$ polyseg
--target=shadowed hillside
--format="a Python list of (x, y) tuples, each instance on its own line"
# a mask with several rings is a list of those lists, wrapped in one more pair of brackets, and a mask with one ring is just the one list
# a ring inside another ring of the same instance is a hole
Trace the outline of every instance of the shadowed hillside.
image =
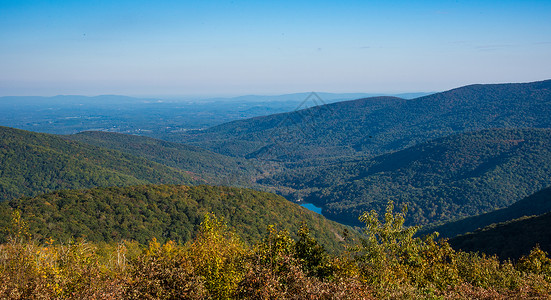
[(524, 217), (507, 222), (493, 224), (469, 234), (461, 235), (454, 238), (449, 241), (450, 245), (456, 249), (460, 249), (464, 251), (475, 251), (497, 256), (502, 259), (517, 259), (530, 253), (531, 249), (539, 245), (542, 251), (551, 252), (551, 213), (547, 213), (539, 216)]
[(261, 183), (277, 187), (281, 185), (295, 189), (294, 193), (289, 194), (290, 198), (302, 199), (322, 207), (324, 215), (331, 219), (350, 224), (357, 224), (357, 215), (372, 209), (381, 210), (389, 199), (397, 203), (408, 203), (410, 210), (408, 224), (425, 224), (452, 219), (463, 216), (471, 216), (505, 207), (520, 199), (551, 185), (551, 129), (493, 129), (461, 134), (439, 139), (408, 148), (404, 150), (368, 159), (358, 160), (347, 163), (337, 163), (325, 166), (313, 166), (299, 170), (284, 172), (261, 181)]
[(509, 221), (526, 216), (530, 216), (539, 215), (551, 212), (551, 187), (548, 187), (516, 202), (506, 208), (500, 209), (480, 215), (466, 218), (452, 222), (446, 223), (439, 226), (433, 226), (423, 229), (422, 233), (429, 233), (433, 231), (439, 232), (441, 237), (453, 237), (460, 234), (465, 234), (490, 225), (494, 223), (500, 223)]

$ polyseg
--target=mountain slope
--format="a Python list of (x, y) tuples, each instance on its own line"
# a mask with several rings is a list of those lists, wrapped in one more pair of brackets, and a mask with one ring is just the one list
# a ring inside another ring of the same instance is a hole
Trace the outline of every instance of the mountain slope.
[(449, 241), (450, 245), (456, 249), (460, 249), (464, 251), (481, 252), (491, 255), (495, 254), (501, 259), (517, 259), (524, 255), (528, 255), (533, 248), (538, 244), (543, 251), (551, 253), (551, 213), (548, 213), (538, 216), (525, 217), (502, 223), (493, 224), (484, 228), (468, 234), (457, 236)]
[(434, 227), (424, 228), (420, 233), (426, 233), (436, 231), (440, 233), (440, 237), (452, 237), (474, 231), (477, 229), (485, 227), (495, 223), (501, 223), (527, 216), (541, 215), (546, 213), (551, 212), (551, 187), (546, 188), (520, 200), (505, 208), (492, 211), (488, 213), (466, 218)]
[(173, 134), (172, 140), (196, 145), (220, 153), (235, 156), (296, 161), (307, 158), (328, 158), (338, 156), (378, 155), (391, 151), (399, 150), (416, 144), (455, 133), (490, 128), (524, 128), (528, 127), (545, 128), (551, 127), (551, 80), (539, 82), (508, 84), (471, 85), (411, 100), (388, 97), (378, 97), (335, 103), (289, 113), (279, 114), (226, 123), (206, 130), (182, 134)]
[(174, 135), (171, 140), (199, 146), (226, 155), (254, 158), (269, 159), (276, 157), (290, 157), (292, 160), (319, 156), (321, 152), (335, 153), (337, 151), (354, 152), (337, 145), (342, 143), (349, 144), (360, 138), (364, 139), (371, 131), (368, 124), (370, 120), (361, 120), (370, 113), (377, 114), (382, 108), (398, 106), (407, 100), (391, 97), (377, 97), (358, 100), (341, 102), (314, 107), (289, 113), (277, 114), (226, 123), (206, 130)]
[(327, 220), (319, 214), (309, 211), (274, 194), (237, 188), (206, 186), (156, 185), (102, 188), (84, 190), (72, 190), (60, 191), (31, 198), (23, 198), (5, 202), (0, 205), (0, 218), (4, 223), (9, 221), (12, 208), (19, 208), (24, 219), (28, 221), (31, 233), (38, 239), (46, 239), (50, 237), (63, 242), (75, 238), (84, 238), (88, 240), (109, 242), (130, 239), (146, 244), (154, 237), (161, 241), (169, 239), (185, 242), (191, 239), (206, 213), (213, 213), (218, 217), (222, 217), (241, 237), (250, 242), (260, 241), (270, 224), (295, 234), (303, 222), (309, 226), (314, 237), (327, 247), (334, 250), (339, 248), (339, 235), (347, 227)]
[(172, 167), (192, 172), (198, 175), (209, 183), (214, 184), (233, 185), (250, 183), (250, 178), (254, 176), (256, 169), (250, 162), (243, 159), (224, 156), (200, 148), (177, 143), (168, 142), (147, 137), (106, 132), (91, 131), (65, 136), (65, 138), (101, 147), (120, 151), (144, 158)]
[(4, 127), (0, 127), (0, 200), (36, 195), (43, 192), (61, 189), (86, 188), (98, 186), (118, 186), (155, 183), (188, 184), (198, 182), (191, 175), (182, 171), (124, 153), (66, 140), (54, 135), (36, 133)]
[(348, 224), (357, 224), (357, 217), (364, 211), (375, 209), (382, 211), (389, 199), (397, 203), (409, 203), (408, 224), (425, 224), (447, 220), (463, 216), (471, 216), (507, 206), (519, 199), (551, 185), (551, 129), (493, 129), (455, 135), (421, 144), (404, 150), (368, 159), (359, 159), (353, 162), (311, 167), (279, 174), (261, 181), (263, 184), (276, 187), (283, 186), (297, 190), (289, 198), (302, 199), (322, 207), (325, 217)]

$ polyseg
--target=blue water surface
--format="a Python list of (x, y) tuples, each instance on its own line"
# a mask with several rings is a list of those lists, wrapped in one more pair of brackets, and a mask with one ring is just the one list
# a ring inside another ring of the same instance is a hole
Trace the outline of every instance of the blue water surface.
[(318, 207), (311, 203), (302, 203), (301, 206), (306, 208), (306, 209), (310, 210), (319, 214), (322, 214), (322, 208)]

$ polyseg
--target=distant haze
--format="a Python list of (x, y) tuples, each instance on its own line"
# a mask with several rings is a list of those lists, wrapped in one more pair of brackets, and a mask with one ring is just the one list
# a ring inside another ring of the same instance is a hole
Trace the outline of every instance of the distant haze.
[[(91, 130), (110, 131), (137, 134), (149, 134), (159, 138), (167, 134), (194, 129), (202, 129), (235, 120), (286, 112), (341, 101), (375, 96), (377, 94), (353, 93), (309, 93), (262, 96), (249, 95), (231, 98), (197, 98), (177, 97), (168, 99), (164, 98), (137, 98), (113, 95), (106, 95), (91, 97), (75, 95), (69, 95), (49, 97), (33, 96), (8, 96), (0, 97), (0, 125), (34, 131), (59, 134), (68, 134)], [(423, 96), (427, 93), (411, 93), (393, 95), (408, 99)]]
[(270, 2), (258, 1), (71, 1), (51, 0), (21, 1), (7, 0), (0, 3), (0, 96), (31, 96), (119, 94), (133, 96), (176, 96), (187, 95), (221, 97), (255, 94), (270, 95), (308, 91), (382, 93), (439, 91), (474, 83), (528, 82), (551, 78), (551, 1), (284, 1)]

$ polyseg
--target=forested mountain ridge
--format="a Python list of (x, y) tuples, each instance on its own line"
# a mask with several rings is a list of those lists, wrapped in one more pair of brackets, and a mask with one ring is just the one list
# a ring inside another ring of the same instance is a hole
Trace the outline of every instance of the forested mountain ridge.
[(491, 128), (551, 128), (551, 80), (537, 82), (502, 84), (480, 84), (467, 86), (410, 100), (388, 97), (376, 97), (329, 104), (298, 111), (231, 122), (200, 131), (174, 135), (171, 140), (196, 145), (220, 153), (235, 156), (292, 161), (318, 157), (325, 158), (339, 156), (372, 156), (403, 149), (416, 144), (456, 133)]
[(142, 136), (130, 135), (117, 133), (94, 131), (89, 131), (76, 134), (63, 136), (68, 139), (81, 142), (105, 148), (117, 150), (147, 159), (152, 161), (183, 170), (189, 171), (204, 179), (210, 184), (235, 185), (237, 184), (250, 185), (252, 179), (257, 171), (255, 166), (250, 162), (240, 158), (229, 157), (196, 147), (177, 143), (173, 143)]
[(72, 141), (68, 141), (58, 136), (31, 132), (5, 127), (0, 127), (0, 200), (12, 199), (24, 196), (30, 196), (45, 192), (61, 189), (88, 188), (98, 186), (118, 186), (155, 183), (188, 184), (203, 182), (198, 176), (118, 151), (105, 149), (94, 146)]
[[(161, 297), (230, 298), (340, 298), (459, 298), (547, 298), (551, 289), (551, 259), (537, 249), (514, 263), (478, 253), (467, 253), (460, 250), (477, 251), (517, 259), (537, 244), (551, 252), (551, 213), (528, 216), (549, 211), (551, 188), (551, 129), (549, 125), (549, 82), (544, 83), (500, 85), (476, 85), (445, 92), (443, 98), (429, 96), (412, 100), (383, 97), (317, 107), (292, 114), (247, 120), (245, 128), (234, 122), (187, 136), (190, 140), (202, 144), (200, 135), (211, 136), (213, 150), (236, 156), (230, 157), (193, 147), (136, 136), (96, 132), (60, 137), (0, 127), (0, 194), (9, 198), (0, 203), (0, 239), (0, 277), (5, 284), (0, 287), (0, 294), (18, 298), (81, 298), (95, 289), (103, 291), (100, 298), (157, 298)], [(193, 184), (206, 180), (218, 184), (253, 183), (255, 188), (275, 189), (292, 200), (304, 200), (322, 207), (325, 216), (350, 225), (365, 224), (361, 242), (353, 243), (343, 237), (358, 238), (357, 231), (293, 204), (278, 195), (235, 187), (179, 185), (180, 181)], [(408, 225), (439, 223), (475, 215), (479, 216), (448, 224), (454, 231), (506, 220), (449, 241), (415, 236), (416, 228)], [(408, 203), (409, 212), (394, 212), (393, 208)], [(48, 193), (32, 197), (12, 198), (43, 191)], [(433, 106), (421, 107), (424, 98), (430, 98)], [(262, 127), (267, 119), (278, 123), (273, 126)], [(328, 255), (318, 243), (340, 256)], [(112, 187), (80, 188), (105, 184)], [(369, 111), (362, 119), (357, 111)], [(154, 185), (150, 182), (178, 183)], [(226, 132), (217, 135), (222, 126)]]
[(547, 253), (551, 252), (551, 236), (548, 231), (551, 226), (551, 212), (537, 216), (528, 216), (501, 223), (492, 224), (474, 232), (452, 238), (449, 242), (452, 247), (465, 251), (485, 253), (489, 255), (496, 255), (501, 259), (516, 259), (529, 254), (532, 249), (537, 246)]
[(429, 233), (435, 231), (439, 232), (441, 237), (452, 237), (474, 231), (496, 223), (501, 223), (510, 221), (527, 216), (533, 216), (540, 215), (551, 212), (551, 187), (548, 187), (518, 201), (507, 207), (476, 216), (466, 218), (436, 226), (432, 226), (422, 229), (420, 233)]
[(259, 182), (263, 184), (273, 186), (283, 185), (297, 190), (289, 198), (302, 199), (322, 207), (325, 217), (348, 224), (357, 224), (357, 216), (363, 212), (373, 209), (381, 211), (389, 199), (399, 204), (408, 203), (410, 211), (408, 215), (408, 224), (420, 225), (435, 222), (440, 222), (463, 216), (471, 216), (507, 206), (522, 198), (551, 185), (551, 129), (492, 129), (454, 135), (431, 141), (396, 152), (367, 159), (318, 167), (311, 167), (278, 174)]
[[(20, 209), (23, 218), (28, 224), (32, 235), (39, 240), (55, 239), (62, 242), (80, 238), (96, 242), (109, 242), (125, 240), (135, 240), (146, 245), (153, 237), (162, 242), (169, 240), (184, 242), (191, 240), (206, 214), (214, 213), (216, 217), (221, 218), (245, 240), (251, 243), (258, 242), (266, 234), (269, 225), (274, 225), (279, 230), (287, 230), (291, 233), (296, 233), (303, 223), (309, 227), (313, 236), (332, 251), (339, 248), (341, 236), (347, 227), (328, 220), (316, 213), (309, 211), (274, 194), (239, 188), (208, 186), (157, 185), (99, 188), (84, 190), (70, 190), (58, 191), (31, 198), (21, 198), (0, 203), (0, 219), (4, 225), (10, 221), (12, 209)], [(348, 231), (353, 236), (355, 232)]]
[[(383, 96), (316, 106), (302, 110), (230, 122), (201, 131), (194, 131), (184, 134), (175, 134), (171, 140), (194, 145), (211, 150), (215, 152), (232, 156), (267, 159), (291, 155), (293, 159), (308, 158), (315, 153), (336, 150), (328, 146), (345, 142), (347, 138), (364, 137), (369, 133), (368, 126), (358, 126), (354, 124), (342, 124), (341, 114), (350, 118), (353, 123), (365, 118), (361, 115), (375, 113), (388, 106), (394, 107), (406, 101), (400, 98)], [(350, 131), (343, 133), (343, 129)]]

